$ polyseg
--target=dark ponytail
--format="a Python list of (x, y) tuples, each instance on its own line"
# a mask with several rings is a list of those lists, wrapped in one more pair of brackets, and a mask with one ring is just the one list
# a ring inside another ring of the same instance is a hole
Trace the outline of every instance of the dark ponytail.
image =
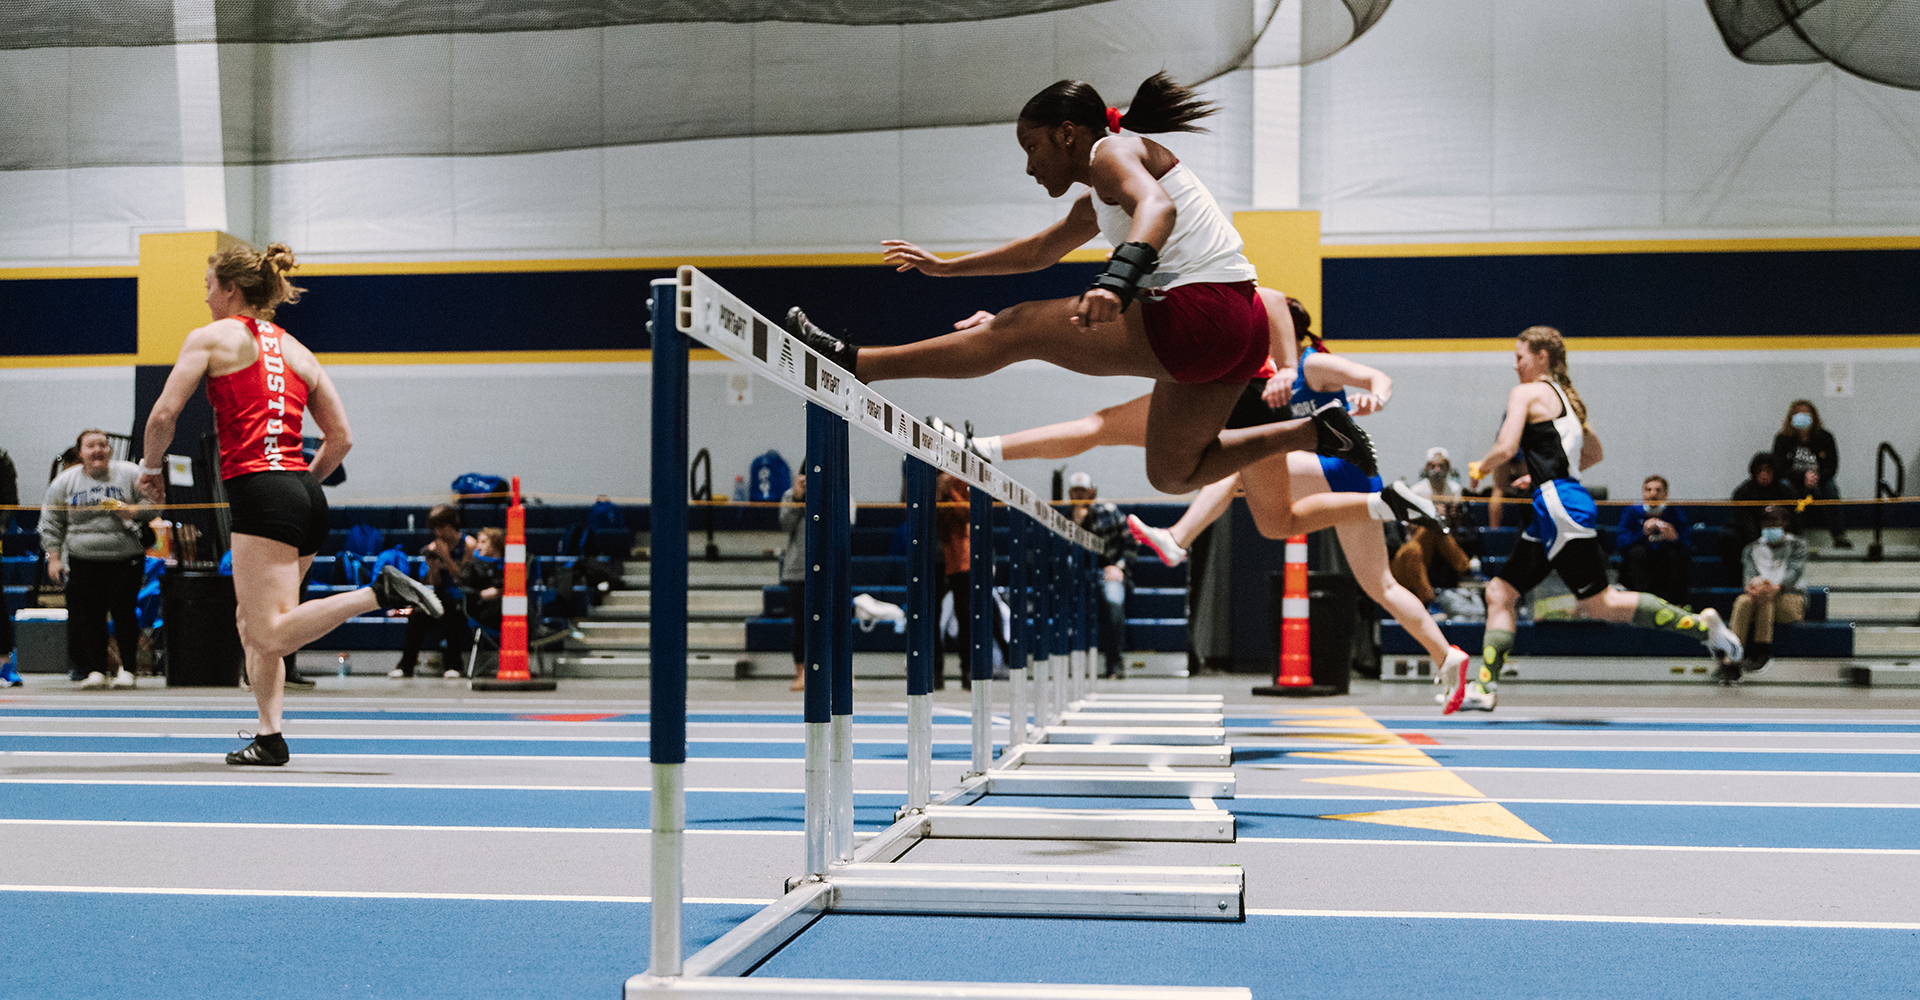
[[(1139, 134), (1207, 131), (1193, 123), (1214, 113), (1218, 109), (1187, 88), (1176, 83), (1163, 71), (1154, 75), (1140, 85), (1127, 112), (1119, 117), (1121, 127)], [(1102, 133), (1108, 130), (1107, 105), (1091, 84), (1075, 80), (1062, 80), (1048, 87), (1029, 100), (1020, 113), (1021, 120), (1049, 128), (1068, 121)]]

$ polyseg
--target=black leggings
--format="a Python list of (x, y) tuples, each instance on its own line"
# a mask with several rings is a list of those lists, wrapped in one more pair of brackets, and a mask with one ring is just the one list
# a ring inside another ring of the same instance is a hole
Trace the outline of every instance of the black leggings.
[(71, 559), (67, 564), (69, 574), (65, 592), (68, 612), (67, 628), (70, 659), (83, 675), (92, 672), (109, 673), (107, 653), (107, 621), (110, 613), (114, 624), (114, 639), (118, 643), (123, 668), (131, 672), (137, 669), (140, 628), (136, 616), (136, 602), (144, 575), (144, 556), (118, 560)]

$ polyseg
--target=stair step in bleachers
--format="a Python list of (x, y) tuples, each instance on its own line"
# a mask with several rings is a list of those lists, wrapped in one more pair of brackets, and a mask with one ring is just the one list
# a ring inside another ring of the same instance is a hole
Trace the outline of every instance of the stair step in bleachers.
[[(1707, 656), (1703, 644), (1673, 633), (1602, 622), (1565, 622), (1521, 623), (1515, 633), (1514, 655), (1590, 657)], [(1856, 654), (1855, 627), (1851, 623), (1805, 622), (1776, 626), (1775, 657), (1845, 658)], [(1384, 655), (1418, 655), (1425, 651), (1397, 622), (1385, 621), (1380, 624), (1381, 650)], [(1448, 642), (1470, 652), (1483, 648), (1484, 624), (1446, 622), (1439, 625)]]

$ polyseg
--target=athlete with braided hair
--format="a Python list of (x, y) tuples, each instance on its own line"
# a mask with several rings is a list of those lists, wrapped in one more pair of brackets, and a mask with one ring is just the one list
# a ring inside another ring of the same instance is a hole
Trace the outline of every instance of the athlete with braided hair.
[(1465, 708), (1491, 711), (1497, 703), (1497, 680), (1514, 643), (1515, 609), (1521, 596), (1556, 571), (1576, 598), (1578, 611), (1586, 617), (1672, 632), (1700, 640), (1722, 665), (1742, 658), (1742, 644), (1712, 608), (1696, 614), (1649, 594), (1610, 589), (1605, 558), (1597, 541), (1595, 503), (1580, 481), (1580, 472), (1603, 457), (1598, 439), (1587, 424), (1587, 409), (1571, 381), (1564, 338), (1556, 328), (1536, 325), (1521, 332), (1514, 347), (1514, 369), (1520, 383), (1510, 393), (1505, 417), (1495, 444), (1483, 458), (1469, 467), (1476, 484), (1485, 472), (1522, 456), (1534, 489), (1533, 521), (1486, 590), (1487, 616), (1482, 667), (1476, 679), (1465, 671), (1435, 678), (1451, 686), (1444, 698)]

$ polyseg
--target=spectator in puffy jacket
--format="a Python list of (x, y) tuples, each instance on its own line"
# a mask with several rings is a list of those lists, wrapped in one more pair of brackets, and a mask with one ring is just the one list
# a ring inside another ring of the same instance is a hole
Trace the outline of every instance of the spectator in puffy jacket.
[[(1795, 492), (1775, 476), (1776, 464), (1772, 452), (1757, 452), (1749, 462), (1749, 478), (1734, 489), (1730, 499), (1737, 503), (1733, 507), (1728, 530), (1723, 534), (1721, 554), (1728, 584), (1737, 586), (1745, 581), (1737, 573), (1741, 554), (1748, 544), (1761, 536), (1761, 511), (1765, 505), (1790, 505), (1795, 499)], [(1790, 532), (1798, 533), (1797, 519), (1789, 510), (1787, 527)]]

